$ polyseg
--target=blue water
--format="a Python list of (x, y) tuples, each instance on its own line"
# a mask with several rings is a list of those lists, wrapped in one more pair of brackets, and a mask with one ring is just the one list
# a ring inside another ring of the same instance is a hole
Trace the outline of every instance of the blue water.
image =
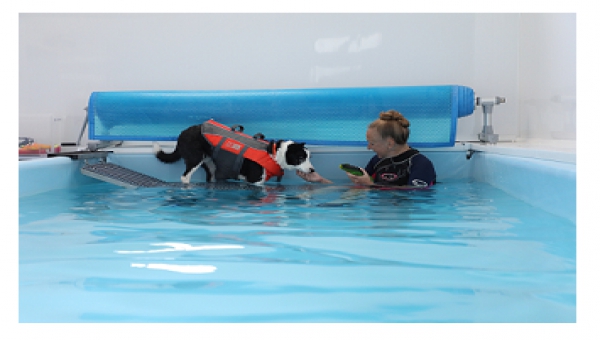
[(20, 199), (19, 256), (19, 322), (576, 322), (576, 251), (575, 224), (547, 213), (484, 183), (458, 181), (437, 184), (433, 189), (418, 191), (366, 191), (343, 186), (269, 186), (264, 190), (239, 187), (182, 189), (176, 188), (126, 189), (106, 183), (83, 186), (75, 190), (57, 190)]

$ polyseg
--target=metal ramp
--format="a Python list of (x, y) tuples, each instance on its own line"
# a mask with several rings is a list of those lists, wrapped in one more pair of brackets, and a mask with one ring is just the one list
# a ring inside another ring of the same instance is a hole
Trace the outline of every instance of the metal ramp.
[(311, 184), (295, 185), (280, 185), (282, 184), (259, 186), (242, 182), (230, 182), (226, 181), (214, 182), (198, 182), (186, 184), (179, 182), (167, 182), (159, 179), (118, 165), (113, 163), (107, 162), (107, 156), (113, 151), (79, 151), (77, 152), (66, 152), (53, 154), (49, 154), (48, 157), (68, 157), (74, 160), (82, 160), (84, 162), (80, 170), (83, 175), (116, 185), (128, 188), (152, 188), (159, 187), (182, 188), (199, 188), (213, 190), (225, 190), (278, 191), (286, 189), (311, 190)]
[(129, 188), (145, 187), (144, 188), (170, 186), (177, 185), (180, 183), (172, 183), (166, 182), (151, 176), (149, 176), (115, 164), (101, 162), (103, 163), (89, 164), (85, 164), (81, 169), (82, 174), (103, 181)]
[(198, 188), (218, 190), (242, 190), (263, 191), (263, 187), (241, 182), (213, 182), (209, 183), (203, 182), (186, 184), (179, 182), (166, 182), (151, 176), (140, 173), (135, 171), (112, 163), (103, 162), (92, 164), (86, 164), (82, 166), (81, 171), (82, 174), (93, 178), (127, 188), (149, 188), (160, 187), (183, 188)]
[(67, 152), (48, 154), (48, 157), (68, 157), (74, 160), (82, 160), (85, 162), (79, 171), (84, 175), (103, 181), (128, 188), (172, 187), (184, 187), (183, 183), (166, 182), (151, 176), (143, 174), (127, 168), (111, 163), (107, 162), (107, 157), (113, 151), (78, 151), (74, 152)]

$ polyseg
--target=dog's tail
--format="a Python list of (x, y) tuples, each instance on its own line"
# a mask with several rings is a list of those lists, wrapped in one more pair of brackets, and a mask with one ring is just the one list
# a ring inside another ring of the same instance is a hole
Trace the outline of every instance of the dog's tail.
[(154, 142), (153, 145), (153, 150), (156, 157), (157, 158), (161, 161), (165, 163), (172, 163), (177, 161), (181, 159), (181, 155), (177, 147), (175, 149), (172, 153), (165, 153), (161, 148), (158, 143)]

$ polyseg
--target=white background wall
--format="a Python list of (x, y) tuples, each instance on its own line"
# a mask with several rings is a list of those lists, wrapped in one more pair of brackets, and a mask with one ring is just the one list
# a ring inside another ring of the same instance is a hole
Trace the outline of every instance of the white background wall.
[[(508, 102), (493, 109), (493, 127), (502, 140), (538, 139), (575, 141), (575, 14), (284, 14), (26, 14), (19, 14), (19, 135), (32, 137), (41, 142), (75, 141), (79, 133), (90, 92), (97, 91), (137, 90), (249, 89), (458, 84), (472, 87), (478, 97), (505, 96)], [(478, 107), (473, 115), (459, 120), (457, 139), (463, 141), (476, 140), (482, 124), (482, 110)]]

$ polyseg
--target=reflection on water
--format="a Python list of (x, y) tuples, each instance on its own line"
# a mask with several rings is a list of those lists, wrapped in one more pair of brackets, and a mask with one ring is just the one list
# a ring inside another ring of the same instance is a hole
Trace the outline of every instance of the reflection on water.
[[(173, 188), (125, 189), (107, 184), (85, 186), (75, 190), (60, 190), (20, 199), (20, 317), (23, 322), (66, 321), (170, 321), (348, 321), (523, 322), (573, 322), (575, 317), (575, 228), (569, 221), (557, 218), (513, 198), (487, 184), (471, 182), (449, 182), (421, 191), (367, 190), (344, 186), (266, 186), (262, 188), (234, 185), (217, 188)], [(65, 296), (77, 296), (82, 303), (64, 304)]]

